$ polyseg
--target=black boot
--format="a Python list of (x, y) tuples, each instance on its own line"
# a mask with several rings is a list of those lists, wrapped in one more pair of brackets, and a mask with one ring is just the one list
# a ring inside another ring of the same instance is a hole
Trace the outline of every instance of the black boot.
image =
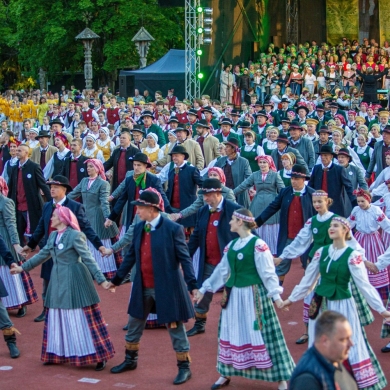
[(16, 317), (20, 318), (25, 316), (27, 312), (27, 306), (22, 306), (22, 308), (18, 310), (18, 313), (17, 311)]
[(43, 310), (41, 314), (33, 320), (35, 321), (33, 322), (43, 322), (45, 319), (45, 310)]
[(196, 318), (193, 328), (192, 328), (188, 331), (187, 332), (187, 337), (190, 337), (195, 335), (204, 333), (205, 331), (205, 327), (207, 318), (205, 314), (204, 316), (206, 317), (202, 318), (198, 317), (200, 315), (197, 313), (195, 318)]
[[(192, 375), (190, 369), (190, 358), (188, 352), (183, 352), (181, 353), (177, 353), (177, 356), (182, 355), (184, 354), (186, 360), (177, 360), (177, 365), (179, 370), (177, 375), (173, 382), (174, 385), (178, 385), (182, 384), (186, 382), (190, 379)], [(184, 359), (182, 358), (184, 357), (180, 356), (180, 359)]]
[(17, 358), (20, 356), (20, 352), (16, 345), (16, 339), (15, 330), (12, 328), (6, 328), (8, 329), (3, 329), (4, 340), (5, 340), (9, 349), (11, 358)]
[(112, 368), (111, 368), (110, 372), (115, 374), (120, 373), (127, 371), (137, 369), (138, 353), (139, 343), (134, 344), (126, 343), (126, 347), (130, 346), (134, 346), (131, 348), (136, 348), (138, 349), (129, 350), (131, 349), (126, 349), (126, 353), (124, 362), (121, 364)]

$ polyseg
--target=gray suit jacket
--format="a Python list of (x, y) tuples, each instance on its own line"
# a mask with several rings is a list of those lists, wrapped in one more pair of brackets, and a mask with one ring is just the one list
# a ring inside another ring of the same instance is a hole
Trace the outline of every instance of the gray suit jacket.
[(385, 168), (382, 163), (382, 150), (384, 142), (380, 141), (375, 143), (373, 154), (372, 154), (368, 168), (366, 171), (366, 177), (368, 180), (371, 176), (374, 170), (376, 164), (376, 168), (375, 177), (377, 177), (382, 171)]
[(298, 144), (292, 145), (295, 149), (299, 151), (306, 163), (310, 172), (313, 167), (314, 167), (316, 159), (314, 151), (313, 143), (310, 139), (301, 137)]
[[(288, 153), (289, 152), (293, 153), (296, 157), (296, 164), (299, 164), (305, 166), (306, 169), (309, 173), (308, 168), (308, 166), (302, 156), (298, 150), (289, 146), (288, 146), (285, 151), (284, 153)], [(271, 153), (271, 156), (273, 159), (276, 167), (278, 167), (278, 149), (274, 149)]]

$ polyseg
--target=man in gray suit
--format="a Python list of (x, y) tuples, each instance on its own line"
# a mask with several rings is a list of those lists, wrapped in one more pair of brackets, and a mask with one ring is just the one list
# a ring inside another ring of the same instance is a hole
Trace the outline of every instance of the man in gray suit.
[(373, 153), (371, 157), (369, 165), (366, 171), (366, 181), (370, 178), (373, 172), (375, 166), (376, 164), (376, 169), (375, 176), (378, 177), (378, 176), (386, 166), (385, 159), (385, 153), (390, 150), (390, 125), (387, 125), (383, 130), (382, 137), (383, 135), (383, 141), (376, 142)]
[(295, 120), (291, 122), (289, 129), (290, 141), (291, 146), (299, 151), (307, 165), (309, 170), (311, 170), (315, 164), (315, 157), (313, 145), (312, 141), (310, 139), (302, 137), (302, 128), (299, 122)]

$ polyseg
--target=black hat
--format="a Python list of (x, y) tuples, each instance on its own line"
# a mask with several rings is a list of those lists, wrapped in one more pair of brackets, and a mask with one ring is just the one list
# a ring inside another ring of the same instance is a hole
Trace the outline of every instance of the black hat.
[(152, 112), (147, 110), (146, 110), (141, 114), (141, 118), (148, 117), (146, 116), (154, 118), (154, 116)]
[(384, 129), (382, 130), (382, 134), (383, 132), (390, 133), (390, 125), (386, 125)]
[(50, 138), (51, 136), (50, 132), (48, 131), (41, 130), (40, 132), (39, 130), (39, 133), (36, 138), (37, 139), (45, 137)]
[(338, 108), (338, 104), (336, 102), (332, 102), (329, 104), (329, 108)]
[(298, 122), (300, 121), (294, 120), (290, 123), (289, 131), (290, 130), (294, 129), (298, 129), (302, 130), (302, 127), (300, 123)]
[(290, 143), (288, 139), (287, 135), (286, 135), (282, 133), (280, 134), (279, 135), (276, 140), (278, 142), (283, 142), (287, 144), (288, 146)]
[(239, 141), (238, 139), (233, 137), (229, 137), (226, 142), (225, 140), (223, 143), (223, 144), (232, 146), (234, 148), (237, 150), (239, 147)]
[(213, 112), (211, 106), (206, 106), (202, 108), (203, 113), (204, 112), (208, 112), (213, 114)]
[(231, 116), (241, 116), (240, 110), (236, 109), (233, 109), (231, 112)]
[(331, 134), (331, 131), (329, 130), (327, 125), (322, 125), (319, 130), (319, 133), (324, 133)]
[(137, 200), (131, 202), (132, 205), (137, 206), (150, 206), (154, 207), (160, 211), (164, 211), (159, 208), (160, 201), (159, 196), (155, 193), (151, 191), (145, 190), (146, 191), (142, 191), (142, 192)]
[(174, 132), (175, 132), (175, 133), (179, 131), (186, 131), (188, 136), (190, 133), (190, 132), (189, 128), (181, 126), (179, 126), (175, 129), (170, 130)]
[(127, 133), (129, 133), (130, 135), (131, 131), (130, 128), (124, 127), (123, 126), (120, 130), (120, 134)]
[(281, 120), (282, 124), (283, 122), (291, 124), (289, 123), (291, 123), (290, 119), (286, 117), (287, 118), (284, 118)]
[(140, 132), (145, 135), (145, 131), (140, 125), (136, 124), (134, 125), (133, 126), (133, 130), (132, 128), (131, 132), (137, 131), (135, 132)]
[(309, 110), (306, 106), (302, 105), (301, 106), (298, 102), (298, 108), (297, 106), (296, 111), (297, 113), (300, 109), (304, 109), (308, 115), (309, 111)]
[(320, 152), (316, 153), (319, 155), (324, 154), (331, 154), (335, 157), (337, 157), (337, 155), (338, 154), (334, 153), (332, 146), (326, 145), (325, 145), (321, 147)]
[(352, 160), (352, 158), (348, 149), (346, 148), (341, 148), (338, 153), (338, 155), (343, 155), (349, 157), (349, 162), (353, 161)]
[(310, 179), (310, 175), (308, 174), (306, 169), (305, 166), (304, 166), (300, 164), (295, 164), (292, 168), (291, 173), (286, 175), (288, 175), (291, 177), (300, 178), (304, 178), (308, 180)]
[(240, 128), (251, 128), (251, 123), (248, 121), (242, 121), (239, 125)]
[(316, 106), (316, 111), (324, 111), (325, 110), (323, 105), (320, 104)]
[(275, 105), (272, 103), (268, 100), (264, 102), (263, 105), (264, 106), (271, 106)]
[(260, 116), (264, 117), (268, 119), (268, 116), (266, 112), (262, 110), (260, 111), (259, 111), (253, 115), (257, 118), (259, 116)]
[(192, 108), (187, 111), (187, 115), (192, 115), (197, 116), (198, 114), (197, 110)]
[(70, 185), (68, 178), (64, 176), (60, 175), (57, 175), (53, 177), (52, 180), (46, 182), (46, 184), (51, 185), (60, 185), (66, 188), (67, 190), (67, 191), (71, 192), (73, 189)]
[(233, 121), (232, 123), (231, 119), (225, 117), (218, 123), (221, 125), (230, 125), (232, 127), (233, 125)]
[(50, 122), (49, 125), (52, 126), (54, 124), (59, 124), (63, 127), (64, 127), (64, 123), (58, 118), (56, 118)]
[(288, 102), (286, 103), (290, 103), (290, 100), (287, 98), (282, 98), (281, 101), (281, 103)]
[(174, 122), (179, 123), (179, 121), (177, 117), (175, 116), (171, 116), (168, 121), (168, 123)]
[(206, 120), (202, 119), (203, 120), (200, 120), (197, 122), (195, 124), (196, 127), (201, 127), (205, 128), (210, 129), (208, 122)]
[(189, 155), (185, 147), (181, 145), (177, 145), (175, 146), (174, 146), (169, 154), (170, 155), (172, 156), (174, 154), (182, 154), (184, 155), (186, 160), (189, 158)]
[(143, 153), (139, 152), (133, 156), (132, 160), (135, 161), (143, 163), (147, 165), (147, 168), (151, 168), (152, 166), (147, 155)]
[(222, 190), (222, 184), (219, 179), (213, 178), (208, 178), (204, 180), (201, 188), (199, 189), (198, 194), (202, 195), (205, 194), (215, 192), (221, 192)]
[(262, 106), (263, 107), (264, 106), (262, 102), (258, 100), (255, 102), (255, 106), (258, 105)]

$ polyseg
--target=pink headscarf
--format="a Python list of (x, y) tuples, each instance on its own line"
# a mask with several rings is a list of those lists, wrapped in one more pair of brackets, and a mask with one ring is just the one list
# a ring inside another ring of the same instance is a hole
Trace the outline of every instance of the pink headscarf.
[(155, 188), (150, 187), (143, 190), (142, 191), (142, 192), (147, 191), (153, 192), (154, 193), (158, 196), (159, 200), (159, 205), (157, 206), (161, 209), (160, 210), (164, 212), (165, 211), (164, 202), (160, 193), (160, 192), (155, 189)]
[(106, 180), (105, 172), (103, 164), (100, 160), (96, 159), (89, 159), (85, 161), (84, 164), (88, 164), (89, 163), (93, 165), (96, 170), (98, 175), (104, 180)]
[(343, 125), (347, 124), (345, 122), (345, 120), (343, 116), (344, 115), (338, 114), (337, 113), (334, 117), (339, 119)]
[(79, 225), (78, 221), (76, 217), (70, 209), (64, 206), (58, 205), (57, 203), (56, 208), (57, 214), (61, 222), (75, 230), (80, 231), (81, 231)]
[(216, 173), (218, 175), (221, 182), (224, 186), (226, 183), (226, 177), (223, 170), (221, 168), (215, 167), (213, 167), (208, 170), (209, 173), (212, 172)]
[(4, 178), (0, 176), (0, 191), (6, 198), (7, 196), (9, 191), (8, 186)]
[(265, 155), (260, 155), (255, 158), (256, 161), (260, 161), (262, 160), (267, 161), (267, 162), (269, 166), (271, 171), (277, 172), (277, 170), (273, 160), (271, 156)]

